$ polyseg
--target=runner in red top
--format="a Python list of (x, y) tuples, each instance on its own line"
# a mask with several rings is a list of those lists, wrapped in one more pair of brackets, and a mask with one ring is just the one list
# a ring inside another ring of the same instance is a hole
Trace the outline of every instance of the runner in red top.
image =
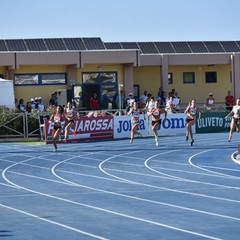
[(189, 104), (184, 113), (187, 114), (186, 123), (186, 141), (188, 141), (188, 138), (190, 134), (191, 141), (190, 146), (192, 146), (194, 142), (193, 136), (192, 127), (195, 123), (195, 119), (198, 112), (199, 114), (199, 120), (201, 116), (201, 111), (196, 105), (196, 101), (193, 99)]

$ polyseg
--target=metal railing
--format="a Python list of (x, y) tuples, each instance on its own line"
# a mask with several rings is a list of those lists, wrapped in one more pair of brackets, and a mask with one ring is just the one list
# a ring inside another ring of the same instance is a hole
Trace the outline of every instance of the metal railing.
[[(10, 139), (19, 138), (23, 139), (36, 138), (42, 140), (43, 131), (42, 130), (43, 123), (41, 121), (41, 116), (46, 116), (52, 114), (49, 112), (35, 112), (29, 113), (25, 112), (23, 113), (19, 113), (8, 111), (0, 113), (0, 139)], [(126, 114), (126, 109), (107, 109), (95, 111), (88, 111), (80, 109), (75, 109), (79, 114), (80, 117), (93, 117), (110, 115), (111, 116), (120, 116)], [(224, 103), (220, 102), (215, 104), (215, 108), (210, 111), (221, 112), (227, 111)], [(188, 103), (184, 103), (180, 105), (179, 110), (176, 114), (183, 113), (188, 105)], [(204, 107), (204, 103), (197, 103), (198, 107), (204, 112), (208, 112)]]

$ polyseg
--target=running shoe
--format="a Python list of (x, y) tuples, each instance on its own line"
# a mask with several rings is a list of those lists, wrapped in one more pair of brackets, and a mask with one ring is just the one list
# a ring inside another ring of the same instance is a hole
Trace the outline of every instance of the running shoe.
[(130, 143), (133, 143), (133, 139), (130, 139)]
[(137, 134), (141, 137), (142, 137), (142, 133), (139, 131), (137, 131)]

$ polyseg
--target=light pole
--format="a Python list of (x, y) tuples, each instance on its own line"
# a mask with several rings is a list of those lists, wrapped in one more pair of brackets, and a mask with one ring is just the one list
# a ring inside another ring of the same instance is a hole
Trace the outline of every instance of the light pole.
[(72, 97), (71, 95), (72, 99), (72, 106), (75, 107), (75, 100), (74, 102), (75, 97), (74, 96), (74, 92), (75, 80), (71, 80), (71, 93)]
[(121, 97), (122, 99), (121, 92), (121, 87), (123, 87), (123, 84), (118, 84), (118, 101), (119, 107), (118, 105), (119, 109), (119, 117), (121, 114), (121, 108), (124, 107), (120, 105), (122, 105), (122, 101)]

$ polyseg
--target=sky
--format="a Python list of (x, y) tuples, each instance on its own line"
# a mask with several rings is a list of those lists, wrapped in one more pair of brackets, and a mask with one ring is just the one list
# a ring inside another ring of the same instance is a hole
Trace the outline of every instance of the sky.
[(0, 0), (1, 12), (1, 26), (0, 39), (58, 38), (87, 37), (99, 37), (105, 42), (125, 42), (180, 41), (229, 41), (240, 40), (240, 19), (239, 15), (240, 7), (240, 0), (124, 0)]

